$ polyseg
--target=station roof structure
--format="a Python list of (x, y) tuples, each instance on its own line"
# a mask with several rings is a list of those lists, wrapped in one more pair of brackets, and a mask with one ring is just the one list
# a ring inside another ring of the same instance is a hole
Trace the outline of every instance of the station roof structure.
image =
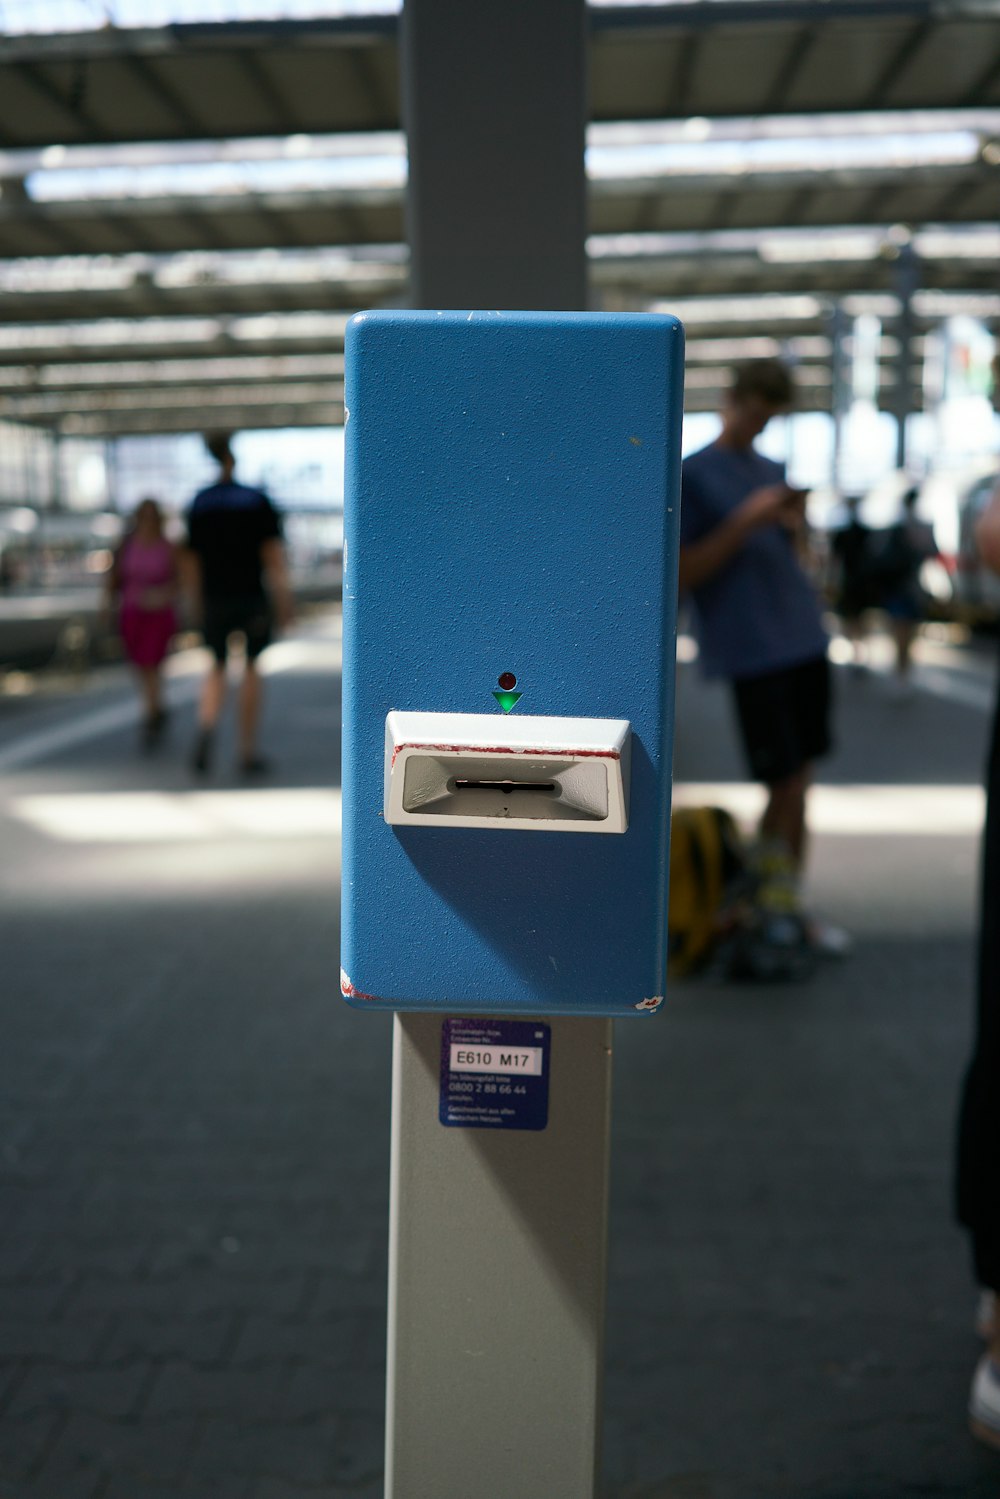
[[(100, 434), (197, 429), (212, 408), (214, 425), (295, 425), (340, 419), (342, 329), (353, 308), (406, 302), (405, 153), (399, 109), (397, 14), (4, 35), (0, 59), (0, 415), (72, 432)], [(595, 302), (611, 307), (669, 306), (689, 326), (689, 406), (715, 401), (720, 361), (783, 347), (803, 363), (806, 403), (829, 403), (829, 311), (834, 298), (892, 321), (900, 248), (911, 244), (921, 262), (916, 324), (925, 330), (953, 310), (1000, 323), (1000, 0), (684, 0), (590, 8), (589, 254)]]

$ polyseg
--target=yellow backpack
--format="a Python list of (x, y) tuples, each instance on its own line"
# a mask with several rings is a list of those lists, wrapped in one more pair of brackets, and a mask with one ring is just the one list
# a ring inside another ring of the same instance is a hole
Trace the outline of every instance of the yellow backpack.
[(747, 869), (740, 834), (732, 816), (722, 808), (708, 806), (679, 808), (672, 813), (669, 869), (668, 932), (669, 975), (674, 978), (693, 971), (705, 963), (726, 927), (726, 910)]

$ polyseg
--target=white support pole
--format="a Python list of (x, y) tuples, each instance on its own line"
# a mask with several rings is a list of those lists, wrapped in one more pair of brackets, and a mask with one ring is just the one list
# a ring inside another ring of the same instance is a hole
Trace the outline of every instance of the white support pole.
[(611, 1069), (611, 1021), (587, 1018), (551, 1020), (549, 1123), (545, 1131), (445, 1127), (439, 1121), (442, 1016), (404, 1014), (395, 1016), (393, 1079), (389, 1314), (385, 1499), (593, 1499), (599, 1487)]

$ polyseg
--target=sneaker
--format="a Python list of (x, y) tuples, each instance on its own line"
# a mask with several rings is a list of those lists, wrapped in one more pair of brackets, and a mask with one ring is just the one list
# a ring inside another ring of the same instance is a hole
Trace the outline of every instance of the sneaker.
[(977, 1364), (970, 1393), (969, 1410), (970, 1429), (975, 1437), (1000, 1451), (1000, 1370), (988, 1353), (984, 1354)]
[(984, 1340), (990, 1340), (993, 1336), (996, 1328), (997, 1310), (997, 1302), (996, 1293), (989, 1289), (983, 1289), (980, 1293), (976, 1309), (974, 1324), (977, 1335)]
[(144, 720), (141, 733), (141, 748), (147, 752), (153, 750), (159, 743), (163, 736), (167, 723), (167, 712), (162, 709)]
[(255, 754), (241, 758), (239, 769), (242, 775), (251, 777), (269, 774), (273, 764), (268, 758)]
[(845, 929), (822, 919), (808, 918), (806, 926), (808, 939), (815, 952), (820, 956), (833, 959), (844, 959), (854, 950), (854, 940)]
[(798, 872), (793, 859), (784, 844), (778, 840), (760, 840), (749, 849), (748, 859), (754, 883), (754, 905), (769, 916), (799, 915), (800, 909)]
[(201, 729), (197, 736), (191, 758), (191, 770), (197, 774), (206, 774), (211, 768), (213, 745), (213, 735), (210, 729)]

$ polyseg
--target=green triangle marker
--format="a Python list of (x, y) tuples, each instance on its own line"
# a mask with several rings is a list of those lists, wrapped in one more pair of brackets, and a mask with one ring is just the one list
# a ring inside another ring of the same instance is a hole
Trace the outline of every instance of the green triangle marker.
[(523, 693), (515, 691), (493, 691), (493, 695), (500, 707), (503, 713), (507, 714), (513, 709)]

